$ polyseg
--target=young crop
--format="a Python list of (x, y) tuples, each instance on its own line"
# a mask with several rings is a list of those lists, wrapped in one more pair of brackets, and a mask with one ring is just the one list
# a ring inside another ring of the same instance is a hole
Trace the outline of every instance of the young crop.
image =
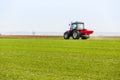
[(41, 38), (39, 39), (0, 39), (0, 80), (119, 80), (120, 78), (120, 40), (118, 39), (98, 39), (80, 40), (66, 40), (58, 38), (59, 39), (53, 38)]

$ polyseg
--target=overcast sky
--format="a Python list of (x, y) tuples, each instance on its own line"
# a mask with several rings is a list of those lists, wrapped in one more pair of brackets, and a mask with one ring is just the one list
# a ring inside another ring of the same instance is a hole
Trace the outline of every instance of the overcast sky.
[(96, 32), (120, 32), (120, 0), (0, 0), (0, 32), (23, 32), (29, 32), (33, 31), (42, 32), (63, 32), (69, 29), (69, 28), (68, 24), (72, 21), (80, 21), (85, 22), (85, 24), (86, 28), (91, 29), (92, 29)]

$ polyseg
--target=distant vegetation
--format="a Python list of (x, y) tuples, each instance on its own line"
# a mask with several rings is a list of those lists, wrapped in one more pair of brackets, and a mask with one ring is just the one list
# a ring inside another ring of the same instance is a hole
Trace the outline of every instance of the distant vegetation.
[(79, 40), (75, 40), (69, 39), (71, 40), (66, 40), (59, 38), (46, 38), (30, 39), (32, 38), (26, 39), (28, 38), (23, 39), (21, 38), (17, 39), (13, 38), (9, 39), (2, 38), (1, 40), (0, 38), (0, 80), (119, 80), (120, 78), (120, 39), (99, 39)]

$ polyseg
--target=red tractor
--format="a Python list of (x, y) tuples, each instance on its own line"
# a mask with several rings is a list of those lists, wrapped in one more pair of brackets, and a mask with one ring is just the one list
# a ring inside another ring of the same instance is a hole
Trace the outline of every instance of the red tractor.
[(84, 39), (88, 39), (90, 34), (94, 33), (93, 32), (93, 30), (88, 30), (84, 28), (84, 23), (82, 22), (74, 22), (70, 24), (70, 30), (66, 31), (64, 34), (64, 39), (69, 39), (71, 37), (74, 39), (80, 39), (78, 38)]

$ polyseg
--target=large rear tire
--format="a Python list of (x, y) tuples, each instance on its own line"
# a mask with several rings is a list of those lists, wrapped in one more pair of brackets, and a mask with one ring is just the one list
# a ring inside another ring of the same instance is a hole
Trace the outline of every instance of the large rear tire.
[(80, 32), (76, 30), (74, 30), (72, 35), (73, 39), (79, 39), (80, 37)]
[(89, 35), (84, 35), (80, 38), (84, 40), (85, 40), (89, 38)]
[(64, 35), (64, 39), (69, 39), (70, 37), (70, 33), (69, 32), (65, 32)]

